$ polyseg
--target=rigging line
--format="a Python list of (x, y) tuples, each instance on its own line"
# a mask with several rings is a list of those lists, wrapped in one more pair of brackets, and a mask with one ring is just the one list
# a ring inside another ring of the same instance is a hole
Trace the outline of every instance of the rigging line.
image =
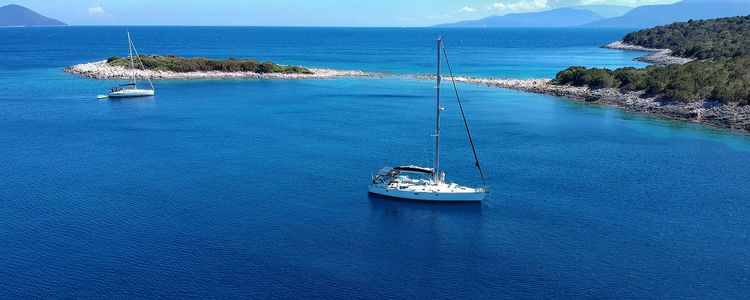
[[(145, 66), (142, 61), (136, 47), (135, 47), (134, 43), (131, 38), (130, 43), (131, 45), (133, 50), (134, 50), (142, 69), (144, 70), (144, 72), (146, 71)], [(145, 76), (149, 83), (152, 90), (154, 89), (153, 83), (146, 73), (146, 76)]]
[(127, 32), (129, 47), (129, 56), (128, 58), (130, 59), (132, 72), (133, 82), (132, 82), (135, 88), (136, 87), (137, 89), (137, 83), (135, 70), (133, 54), (132, 47), (132, 43), (129, 31)]
[(467, 121), (464, 112), (463, 108), (457, 88), (454, 76), (449, 62), (447, 52), (445, 51), (445, 47), (443, 44), (442, 48), (446, 63), (450, 74), (453, 87), (457, 100), (463, 120), (468, 138), (470, 143), (471, 147), (475, 160), (475, 164), (478, 170), (479, 170), (480, 176), (485, 188), (487, 186), (484, 175), (479, 162), (478, 156), (476, 152), (472, 137), (470, 133)]

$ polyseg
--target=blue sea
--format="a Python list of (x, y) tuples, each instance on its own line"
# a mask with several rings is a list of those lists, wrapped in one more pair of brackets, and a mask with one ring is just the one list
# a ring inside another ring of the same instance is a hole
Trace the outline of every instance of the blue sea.
[[(367, 196), (370, 175), (384, 165), (431, 163), (435, 83), (399, 77), (322, 80), (173, 80), (156, 82), (157, 97), (105, 102), (94, 97), (122, 81), (92, 80), (63, 73), (64, 66), (127, 54), (126, 30), (130, 31), (141, 53), (214, 57), (253, 57), (285, 64), (424, 75), (434, 71), (435, 36), (442, 35), (455, 73), (470, 76), (521, 78), (551, 77), (566, 66), (608, 67), (645, 66), (631, 60), (641, 54), (598, 48), (625, 35), (629, 30), (613, 29), (272, 28), (234, 27), (63, 27), (0, 29), (0, 298), (221, 298), (366, 298), (508, 299), (531, 298), (749, 298), (750, 286), (750, 135), (667, 120), (545, 96), (475, 85), (458, 85), (480, 159), (493, 193), (484, 203), (466, 205), (405, 202)], [(480, 185), (455, 100), (445, 95), (442, 162), (449, 181)]]

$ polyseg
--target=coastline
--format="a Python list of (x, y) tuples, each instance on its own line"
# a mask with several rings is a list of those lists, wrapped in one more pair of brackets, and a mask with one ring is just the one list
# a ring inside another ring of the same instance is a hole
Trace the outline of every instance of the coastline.
[[(272, 73), (238, 72), (208, 71), (184, 72), (145, 70), (135, 70), (135, 76), (139, 79), (145, 79), (147, 78), (160, 80), (165, 79), (331, 79), (339, 77), (384, 77), (385, 73), (380, 73), (351, 70), (321, 69), (317, 69), (309, 68), (314, 74), (286, 73)], [(122, 67), (109, 65), (105, 60), (95, 62), (79, 64), (65, 68), (64, 71), (68, 73), (94, 79), (127, 79), (133, 77), (133, 71)]]
[[(550, 79), (500, 79), (469, 77), (462, 77), (456, 76), (455, 81), (472, 84), (479, 84), (565, 98), (580, 102), (619, 108), (628, 111), (652, 115), (672, 119), (714, 126), (720, 128), (750, 132), (750, 106), (739, 106), (735, 104), (726, 104), (715, 101), (699, 101), (686, 103), (674, 101), (665, 101), (656, 97), (650, 97), (641, 92), (630, 92), (624, 93), (615, 88), (595, 89), (584, 87), (577, 87), (566, 85), (554, 85), (549, 83)], [(426, 79), (433, 76), (421, 76)]]
[(674, 56), (672, 54), (672, 50), (668, 49), (662, 49), (648, 48), (641, 46), (629, 44), (622, 41), (618, 41), (602, 46), (602, 48), (618, 50), (647, 52), (651, 52), (649, 54), (635, 59), (637, 61), (652, 64), (659, 66), (664, 66), (672, 64), (684, 64), (693, 61), (693, 59)]
[[(665, 100), (655, 97), (650, 97), (641, 92), (622, 92), (614, 88), (595, 89), (565, 85), (552, 85), (549, 78), (527, 79), (511, 79), (456, 76), (455, 80), (461, 83), (485, 85), (491, 87), (511, 89), (526, 92), (565, 98), (579, 102), (614, 107), (633, 112), (647, 114), (672, 119), (704, 124), (720, 128), (750, 132), (750, 106), (740, 106), (712, 101), (701, 101), (686, 103)], [(144, 79), (148, 76), (153, 79), (283, 79), (287, 80), (306, 79), (333, 79), (343, 77), (378, 78), (393, 76), (414, 78), (420, 80), (434, 80), (436, 75), (400, 75), (352, 70), (312, 69), (313, 74), (293, 74), (273, 73), (263, 74), (251, 72), (189, 72), (181, 73), (168, 71), (136, 70), (136, 77)], [(100, 79), (126, 79), (132, 77), (132, 72), (122, 67), (110, 66), (104, 61), (80, 64), (65, 68), (65, 72), (89, 78)], [(443, 80), (449, 80), (450, 76), (445, 76)]]

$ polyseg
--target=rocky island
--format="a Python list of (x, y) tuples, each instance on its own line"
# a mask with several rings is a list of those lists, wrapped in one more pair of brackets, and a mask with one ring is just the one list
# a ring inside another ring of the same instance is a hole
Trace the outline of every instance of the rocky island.
[[(148, 78), (155, 79), (238, 79), (242, 78), (253, 79), (303, 79), (332, 78), (345, 76), (350, 77), (370, 77), (381, 76), (376, 73), (368, 73), (360, 71), (325, 69), (306, 68), (298, 66), (281, 65), (270, 62), (260, 62), (254, 59), (239, 59), (231, 58), (222, 60), (205, 58), (183, 58), (170, 55), (164, 56), (140, 55), (138, 65), (142, 65), (141, 69), (135, 69), (135, 77), (142, 79)], [(133, 71), (130, 67), (130, 60), (126, 57), (112, 57), (107, 60), (79, 64), (63, 69), (68, 73), (96, 79), (126, 79), (133, 76)]]

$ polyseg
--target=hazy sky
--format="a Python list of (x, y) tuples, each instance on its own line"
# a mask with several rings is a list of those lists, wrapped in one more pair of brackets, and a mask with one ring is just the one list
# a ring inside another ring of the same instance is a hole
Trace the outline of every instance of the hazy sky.
[(495, 14), (503, 15), (512, 12), (529, 12), (565, 6), (587, 4), (611, 4), (631, 6), (653, 4), (674, 3), (678, 0), (468, 0), (412, 0), (408, 1), (388, 0), (250, 0), (246, 1), (236, 0), (97, 0), (70, 1), (52, 0), (17, 0), (8, 2), (0, 0), (0, 5), (13, 3), (25, 6), (42, 14), (62, 21), (72, 25), (246, 25), (269, 26), (423, 26), (469, 19), (476, 19)]

